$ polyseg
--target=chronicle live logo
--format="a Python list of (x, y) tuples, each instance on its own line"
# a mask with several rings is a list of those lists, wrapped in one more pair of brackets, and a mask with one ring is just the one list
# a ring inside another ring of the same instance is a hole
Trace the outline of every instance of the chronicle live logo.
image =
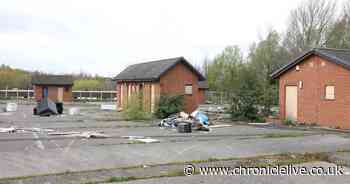
[[(213, 176), (224, 175), (233, 175), (231, 176), (240, 175), (271, 175), (294, 176), (298, 175), (305, 176), (335, 176), (350, 175), (350, 171), (345, 171), (342, 166), (322, 167), (311, 167), (299, 166), (288, 165), (284, 166), (252, 167), (241, 167), (243, 166), (237, 167), (198, 167), (198, 174), (203, 175)], [(184, 167), (184, 174), (187, 176), (191, 176), (196, 173), (196, 169), (194, 165), (189, 164)]]

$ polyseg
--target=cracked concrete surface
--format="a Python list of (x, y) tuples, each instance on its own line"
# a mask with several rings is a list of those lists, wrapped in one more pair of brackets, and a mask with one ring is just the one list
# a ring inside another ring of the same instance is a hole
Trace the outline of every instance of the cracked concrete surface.
[[(98, 130), (112, 136), (111, 138), (99, 139), (63, 138), (59, 136), (50, 136), (44, 133), (30, 133), (0, 134), (0, 178), (63, 172), (70, 171), (76, 171), (153, 164), (167, 163), (179, 161), (202, 160), (213, 158), (246, 157), (291, 152), (301, 153), (306, 152), (332, 152), (341, 149), (350, 149), (350, 139), (345, 136), (328, 132), (289, 130), (237, 125), (230, 127), (214, 129), (210, 132), (197, 132), (190, 134), (180, 134), (175, 131), (156, 128), (156, 123), (113, 121), (98, 121), (91, 117), (114, 117), (115, 113), (101, 112), (94, 107), (85, 107), (81, 109), (82, 115), (77, 117), (68, 115), (60, 117), (47, 118), (33, 117), (31, 113), (32, 106), (21, 105), (16, 113), (4, 115), (0, 113), (0, 127), (14, 126), (48, 128), (63, 131), (85, 131)], [(143, 136), (149, 136), (160, 140), (160, 143), (144, 144), (125, 144), (129, 141), (120, 137), (132, 135)], [(271, 134), (297, 134), (305, 133), (307, 136), (277, 138), (262, 138), (258, 135)]]

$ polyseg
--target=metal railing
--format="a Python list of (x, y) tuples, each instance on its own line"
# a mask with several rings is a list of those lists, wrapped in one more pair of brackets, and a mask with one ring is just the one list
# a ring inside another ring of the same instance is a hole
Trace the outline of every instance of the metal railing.
[[(117, 93), (116, 91), (72, 91), (73, 101), (116, 101)], [(27, 101), (34, 100), (35, 93), (34, 95), (34, 90), (28, 89), (2, 89), (4, 90), (0, 90), (0, 99), (7, 100), (29, 100)]]

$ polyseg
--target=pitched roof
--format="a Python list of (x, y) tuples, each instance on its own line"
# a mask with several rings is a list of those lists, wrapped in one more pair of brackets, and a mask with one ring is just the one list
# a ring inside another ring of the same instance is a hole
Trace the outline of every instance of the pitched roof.
[(205, 80), (205, 79), (202, 74), (193, 67), (185, 58), (181, 57), (175, 57), (177, 58), (172, 58), (154, 61), (144, 63), (136, 64), (129, 66), (115, 77), (114, 80), (131, 81), (154, 81), (159, 80), (161, 76), (181, 62), (184, 64), (193, 72), (198, 76), (200, 81)]
[(32, 77), (32, 84), (35, 85), (60, 85), (58, 86), (65, 85), (73, 85), (73, 78), (72, 76), (64, 75), (36, 75)]
[(272, 79), (276, 79), (277, 78), (284, 73), (298, 64), (311, 56), (315, 55), (342, 66), (350, 70), (350, 50), (345, 49), (341, 49), (321, 48), (314, 48), (298, 57), (279, 69), (273, 73), (271, 75)]

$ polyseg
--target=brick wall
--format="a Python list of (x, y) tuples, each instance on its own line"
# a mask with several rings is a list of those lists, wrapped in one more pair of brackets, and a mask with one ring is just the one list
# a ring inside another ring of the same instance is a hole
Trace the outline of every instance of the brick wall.
[[(63, 87), (63, 101), (66, 102), (71, 102), (72, 100), (72, 86), (47, 86), (48, 88), (48, 97), (53, 101), (58, 101), (58, 88)], [(42, 99), (43, 88), (46, 86), (40, 86), (34, 85), (33, 87), (36, 101), (41, 101)], [(67, 91), (66, 89), (67, 87)]]
[(162, 76), (160, 80), (160, 84), (161, 94), (163, 93), (176, 94), (184, 94), (185, 90), (185, 85), (188, 84), (192, 84), (192, 95), (185, 95), (184, 100), (185, 111), (189, 113), (195, 110), (198, 106), (201, 102), (202, 104), (200, 95), (201, 93), (198, 88), (198, 76), (189, 69), (188, 67), (181, 63), (179, 63), (173, 68), (169, 71), (163, 76)]
[[(165, 74), (161, 77), (159, 82), (125, 82), (117, 81), (117, 101), (118, 107), (122, 107), (125, 103), (127, 99), (127, 95), (130, 88), (133, 93), (133, 86), (137, 88), (141, 83), (143, 86), (143, 90), (144, 100), (148, 103), (144, 103), (148, 106), (152, 104), (148, 102), (150, 102), (151, 96), (151, 88), (152, 84), (154, 88), (155, 102), (159, 97), (159, 95), (163, 93), (166, 94), (174, 94), (172, 95), (178, 94), (183, 95), (185, 91), (185, 84), (192, 84), (192, 95), (185, 95), (184, 100), (184, 110), (189, 113), (195, 110), (198, 106), (198, 104), (203, 103), (205, 98), (205, 93), (204, 95), (205, 90), (198, 90), (198, 76), (189, 69), (188, 67), (181, 63), (179, 63)], [(122, 84), (123, 86), (123, 92), (122, 89)]]
[[(317, 56), (312, 56), (300, 64), (299, 63), (300, 70), (296, 71), (295, 67), (279, 77), (279, 85), (280, 95), (279, 99), (280, 107), (280, 115), (281, 119), (285, 119), (285, 86), (292, 85), (298, 86), (298, 118), (298, 122), (309, 123), (316, 123), (322, 126), (337, 127), (346, 129), (350, 129), (350, 70), (346, 69), (341, 66), (337, 65)], [(325, 85), (335, 85), (335, 100), (325, 100)], [(302, 88), (299, 88), (299, 81), (303, 82)]]

